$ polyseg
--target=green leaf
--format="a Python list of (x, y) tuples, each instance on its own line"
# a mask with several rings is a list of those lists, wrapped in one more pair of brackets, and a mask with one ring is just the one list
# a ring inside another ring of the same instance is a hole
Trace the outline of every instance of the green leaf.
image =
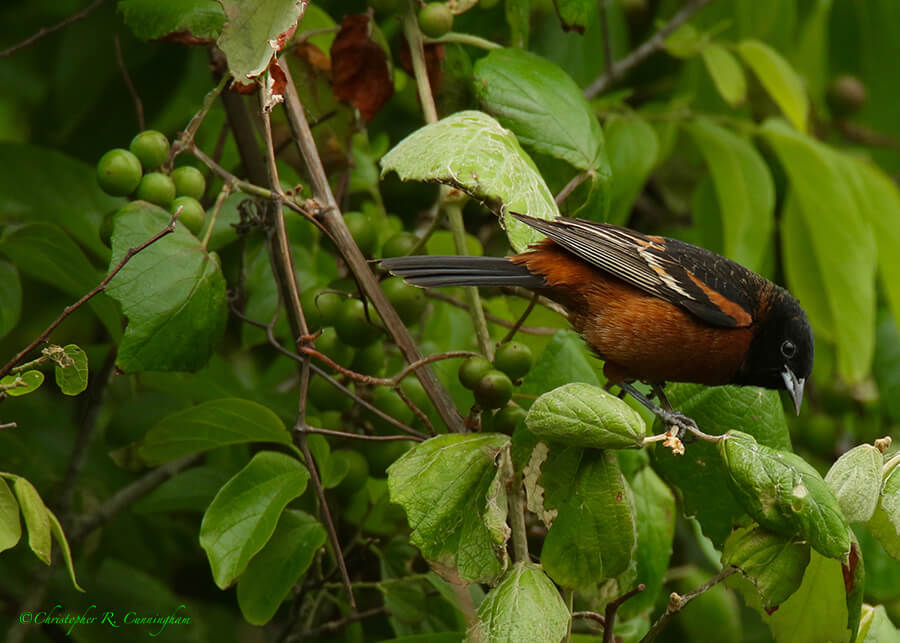
[(395, 582), (386, 582), (378, 583), (377, 587), (384, 597), (384, 605), (389, 611), (392, 618), (404, 624), (415, 625), (421, 623), (426, 615), (426, 597), (424, 589), (420, 583), (411, 581), (401, 583)]
[(46, 509), (47, 517), (50, 522), (50, 529), (59, 547), (65, 563), (72, 583), (76, 590), (83, 592), (85, 591), (79, 584), (77, 580), (71, 550), (61, 524), (53, 512), (48, 509)]
[(591, 0), (555, 0), (554, 5), (564, 31), (568, 31), (573, 30), (583, 35), (586, 27), (589, 23), (591, 18), (595, 3)]
[(868, 524), (873, 534), (882, 545), (887, 553), (896, 559), (900, 561), (900, 466), (894, 466), (885, 476), (878, 505), (873, 516)]
[(708, 44), (708, 36), (690, 24), (684, 24), (667, 36), (663, 42), (663, 46), (666, 52), (675, 57), (684, 59), (693, 57), (700, 53)]
[[(639, 471), (628, 482), (634, 507), (634, 520), (637, 530), (637, 541), (634, 553), (636, 565), (636, 576), (630, 585), (645, 584), (645, 590), (632, 598), (620, 608), (625, 615), (640, 614), (654, 605), (663, 585), (671, 554), (675, 529), (676, 505), (674, 494), (650, 466), (646, 466)], [(625, 589), (620, 581), (620, 588)]]
[(802, 81), (787, 61), (775, 50), (766, 44), (757, 40), (749, 39), (741, 42), (737, 45), (738, 52), (757, 77), (764, 88), (795, 127), (801, 132), (806, 132), (809, 107), (808, 99)]
[(324, 436), (313, 434), (308, 437), (308, 443), (317, 467), (322, 484), (324, 488), (329, 489), (335, 487), (342, 481), (349, 471), (349, 466), (346, 461), (340, 458), (332, 458), (330, 446)]
[[(129, 322), (117, 355), (117, 367), (124, 372), (159, 370), (169, 371), (176, 370), (194, 371), (204, 367), (223, 334), (227, 311), (224, 280), (217, 255), (206, 252), (199, 241), (182, 226), (176, 226), (175, 232), (164, 237), (134, 256), (110, 282), (107, 292), (120, 303)], [(139, 246), (164, 229), (171, 216), (162, 209), (142, 201), (130, 203), (116, 214), (115, 229), (112, 237), (113, 255), (110, 266), (116, 266), (130, 248)]]
[(27, 479), (15, 475), (13, 482), (13, 489), (18, 501), (29, 535), (29, 546), (38, 558), (47, 565), (51, 565), (52, 534), (49, 512), (37, 490)]
[(12, 397), (16, 397), (26, 395), (38, 389), (44, 381), (44, 376), (41, 371), (33, 370), (29, 370), (22, 373), (6, 376), (0, 379), (0, 386), (6, 394)]
[(646, 426), (642, 417), (622, 400), (599, 387), (581, 383), (570, 383), (541, 395), (530, 408), (526, 417), (526, 425), (531, 433), (542, 439), (559, 442), (563, 444), (601, 449), (641, 448), (646, 432)]
[[(90, 262), (85, 254), (59, 226), (43, 223), (35, 223), (16, 228), (7, 228), (0, 242), (0, 251), (14, 263), (22, 274), (47, 284), (75, 298), (80, 298), (99, 284), (104, 276)], [(88, 304), (97, 315), (113, 338), (121, 336), (121, 322), (116, 306), (103, 292), (91, 299)]]
[(404, 139), (381, 159), (382, 174), (395, 170), (402, 180), (416, 180), (449, 184), (487, 202), (494, 210), (502, 213), (511, 245), (518, 253), (543, 238), (541, 234), (511, 217), (509, 211), (523, 212), (538, 218), (552, 219), (560, 215), (555, 201), (532, 160), (522, 148), (513, 133), (505, 129), (492, 117), (478, 111), (462, 111), (417, 130)]
[[(44, 222), (58, 225), (95, 256), (105, 258), (109, 251), (100, 240), (98, 232), (103, 215), (121, 205), (123, 199), (111, 197), (102, 192), (97, 184), (94, 167), (59, 152), (29, 144), (0, 143), (0, 164), (5, 170), (0, 177), (0, 208), (4, 221), (28, 223)], [(76, 294), (80, 295), (99, 281), (98, 279)]]
[(13, 547), (18, 543), (21, 537), (21, 525), (19, 515), (19, 506), (15, 497), (4, 480), (0, 477), (0, 552), (4, 551)]
[(873, 364), (873, 374), (877, 384), (882, 409), (890, 419), (895, 422), (900, 421), (900, 331), (894, 317), (885, 309), (881, 309), (878, 315), (876, 335), (876, 349)]
[(0, 339), (8, 334), (18, 323), (21, 314), (22, 298), (21, 282), (18, 271), (15, 266), (5, 261), (0, 261)]
[(294, 457), (271, 451), (263, 451), (256, 454), (250, 462), (223, 486), (205, 513), (200, 527), (200, 545), (207, 553), (215, 582), (220, 589), (225, 589), (245, 570), (249, 562), (268, 542), (286, 505), (305, 491), (309, 475), (305, 467)]
[(469, 582), (489, 582), (499, 576), (506, 568), (505, 544), (509, 535), (506, 520), (505, 484), (511, 473), (504, 464), (508, 455), (509, 436), (497, 434), (445, 434), (416, 445), (388, 468), (388, 485), (391, 501), (403, 507), (412, 531), (410, 541), (419, 548), (425, 558), (438, 566), (444, 576), (457, 577)]
[(632, 562), (636, 538), (634, 512), (615, 453), (608, 451), (585, 450), (556, 444), (549, 447), (543, 442), (537, 445), (524, 472), (529, 507), (550, 527), (541, 552), (541, 562), (548, 575), (561, 585), (575, 588), (584, 587), (621, 574)]
[(528, 46), (530, 30), (531, 5), (534, 0), (522, 0), (515, 2), (505, 2), (505, 17), (510, 29), (510, 44), (515, 47), (526, 49)]
[(630, 217), (631, 209), (637, 197), (640, 193), (656, 162), (659, 149), (658, 137), (652, 126), (639, 117), (612, 117), (605, 124), (606, 146), (613, 178), (609, 190), (609, 200), (610, 204), (608, 222), (619, 225), (625, 225)]
[(229, 69), (237, 80), (244, 82), (265, 72), (278, 49), (272, 44), (284, 39), (297, 24), (302, 15), (304, 4), (293, 0), (220, 0), (227, 21), (217, 42), (228, 60)]
[(717, 90), (724, 100), (732, 106), (736, 106), (744, 102), (747, 90), (746, 79), (743, 69), (732, 53), (724, 47), (716, 43), (709, 43), (700, 52), (707, 70), (713, 80)]
[(238, 603), (245, 620), (253, 625), (262, 625), (271, 620), (280, 605), (288, 596), (292, 589), (309, 567), (317, 550), (324, 545), (326, 538), (325, 529), (317, 520), (305, 512), (296, 510), (287, 510), (282, 513), (275, 531), (267, 544), (250, 562), (237, 584), (237, 595)]
[[(877, 252), (871, 228), (862, 213), (860, 203), (865, 197), (863, 187), (856, 184), (856, 174), (846, 159), (826, 146), (790, 128), (781, 121), (769, 120), (761, 128), (787, 172), (796, 206), (795, 214), (801, 215), (812, 247), (817, 269), (813, 274), (820, 274), (838, 351), (838, 365), (841, 375), (852, 384), (869, 374), (874, 348), (875, 328), (875, 287), (874, 280)], [(796, 272), (788, 272), (790, 289), (804, 304), (807, 297), (814, 299), (822, 295), (804, 290), (812, 285), (808, 278), (798, 281)], [(799, 227), (785, 222), (785, 233), (800, 233)], [(801, 242), (794, 240), (785, 244), (785, 249), (802, 248)], [(824, 317), (824, 311), (817, 311), (816, 317)], [(785, 214), (791, 214), (793, 209), (786, 209)]]
[(122, 14), (124, 21), (139, 39), (146, 40), (156, 40), (175, 33), (184, 32), (195, 38), (206, 40), (212, 40), (218, 37), (225, 22), (225, 15), (219, 2), (212, 0), (119, 0), (118, 9)]
[(863, 605), (857, 641), (861, 643), (900, 643), (900, 631), (891, 621), (887, 614), (883, 605), (873, 607), (869, 605)]
[(147, 464), (158, 464), (179, 458), (183, 456), (228, 445), (255, 442), (291, 444), (291, 437), (280, 418), (268, 408), (256, 402), (237, 398), (224, 398), (211, 401), (171, 414), (160, 421), (148, 431), (141, 445), (140, 456)]
[(133, 507), (133, 512), (146, 514), (153, 513), (194, 511), (202, 513), (207, 508), (218, 491), (227, 481), (229, 476), (219, 469), (212, 466), (199, 466), (182, 471), (163, 483), (139, 501)]
[(871, 445), (862, 444), (846, 452), (834, 463), (825, 476), (825, 481), (834, 492), (841, 510), (848, 522), (867, 522), (872, 516), (878, 503), (882, 480), (882, 468), (885, 458), (880, 450)]
[(702, 154), (711, 174), (722, 218), (723, 238), (723, 254), (755, 270), (759, 270), (770, 244), (774, 225), (775, 192), (773, 180), (764, 160), (749, 141), (714, 123), (708, 119), (699, 118), (686, 126)]
[(559, 330), (537, 359), (521, 388), (522, 393), (537, 395), (572, 382), (581, 382), (599, 386), (600, 381), (592, 363), (592, 358), (587, 349), (584, 340), (576, 333), (570, 330)]
[(55, 380), (63, 394), (71, 396), (78, 395), (86, 389), (88, 384), (88, 359), (86, 354), (78, 345), (70, 344), (64, 347), (64, 366), (57, 362), (54, 367)]
[(737, 431), (729, 431), (725, 438), (718, 443), (720, 453), (726, 465), (732, 490), (747, 512), (763, 526), (778, 534), (790, 537), (799, 535), (822, 555), (834, 558), (846, 558), (850, 549), (850, 530), (833, 493), (815, 469), (798, 455), (761, 445), (750, 435)]
[(766, 610), (778, 606), (786, 600), (800, 587), (804, 573), (810, 561), (810, 549), (809, 545), (783, 537), (756, 525), (751, 527), (736, 529), (725, 542), (722, 559), (722, 564), (737, 567), (755, 587)]
[(861, 207), (862, 215), (871, 226), (877, 247), (878, 269), (888, 302), (895, 319), (900, 321), (900, 261), (897, 260), (896, 251), (900, 244), (900, 193), (895, 182), (878, 167), (855, 157), (848, 157), (848, 161), (855, 166), (860, 183), (856, 194), (862, 198)]
[[(706, 387), (690, 384), (669, 384), (666, 389), (668, 398), (675, 408), (693, 418), (702, 430), (713, 435), (722, 434), (733, 428), (753, 434), (760, 443), (780, 449), (790, 449), (790, 439), (781, 401), (776, 392), (752, 387)], [(745, 512), (729, 489), (727, 472), (714, 444), (703, 442), (689, 444), (685, 456), (676, 456), (670, 450), (656, 446), (653, 450), (656, 471), (671, 485), (679, 490), (684, 514), (698, 519), (706, 536), (720, 549), (730, 533), (733, 525), (745, 516)]]
[(545, 58), (520, 49), (506, 48), (493, 50), (477, 62), (474, 69), (475, 92), (482, 108), (496, 117), (502, 125), (512, 130), (522, 144), (539, 152), (568, 162), (578, 169), (594, 171), (607, 182), (612, 173), (606, 155), (603, 131), (581, 90), (565, 71)]
[(486, 643), (543, 643), (560, 640), (566, 635), (569, 618), (569, 613), (557, 589), (539, 566), (531, 563), (517, 563), (487, 595), (478, 610), (478, 623), (469, 634), (467, 641), (482, 641)]
[(840, 562), (823, 556), (813, 551), (800, 587), (771, 615), (763, 613), (763, 619), (769, 626), (776, 641), (787, 643), (813, 643), (850, 641), (852, 633), (847, 629), (848, 617), (844, 580)]

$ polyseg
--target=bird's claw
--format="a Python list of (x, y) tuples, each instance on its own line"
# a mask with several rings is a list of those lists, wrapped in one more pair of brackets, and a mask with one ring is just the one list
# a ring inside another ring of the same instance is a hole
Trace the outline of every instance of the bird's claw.
[(674, 437), (681, 441), (690, 443), (696, 438), (695, 431), (699, 430), (699, 428), (693, 419), (677, 411), (671, 411), (663, 410), (659, 417), (666, 426), (668, 431), (675, 430)]

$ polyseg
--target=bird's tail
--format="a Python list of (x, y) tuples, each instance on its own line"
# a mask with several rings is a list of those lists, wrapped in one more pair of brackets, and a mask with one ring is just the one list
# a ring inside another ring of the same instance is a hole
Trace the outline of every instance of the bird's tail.
[(394, 274), (404, 278), (408, 283), (423, 287), (464, 286), (519, 286), (527, 288), (538, 288), (545, 285), (543, 278), (530, 272), (526, 267), (514, 263), (505, 258), (499, 257), (433, 256), (407, 256), (385, 259), (380, 262), (383, 267)]

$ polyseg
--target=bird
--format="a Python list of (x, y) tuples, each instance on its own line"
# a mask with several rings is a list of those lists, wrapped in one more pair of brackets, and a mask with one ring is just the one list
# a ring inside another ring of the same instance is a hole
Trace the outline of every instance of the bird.
[[(670, 425), (685, 427), (691, 420), (673, 409), (664, 395), (665, 382), (692, 382), (710, 386), (735, 385), (787, 390), (798, 416), (814, 357), (814, 339), (807, 315), (798, 301), (785, 289), (732, 260), (704, 248), (672, 238), (645, 234), (622, 226), (576, 218), (542, 219), (511, 211), (513, 217), (542, 233), (546, 238), (511, 257), (486, 257), (421, 255), (382, 259), (382, 267), (413, 285), (431, 288), (449, 286), (520, 286), (546, 297), (564, 307), (573, 328), (583, 337), (594, 354), (604, 361), (603, 372), (609, 383), (621, 387)], [(649, 398), (632, 385), (638, 380), (652, 386)], [(660, 406), (649, 399), (657, 396)]]

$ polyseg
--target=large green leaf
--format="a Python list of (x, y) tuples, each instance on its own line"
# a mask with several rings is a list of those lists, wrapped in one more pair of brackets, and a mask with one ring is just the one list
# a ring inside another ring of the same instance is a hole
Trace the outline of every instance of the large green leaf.
[(469, 582), (491, 582), (505, 570), (507, 564), (505, 546), (510, 533), (506, 523), (506, 496), (505, 487), (509, 474), (502, 462), (507, 457), (508, 436), (497, 434), (445, 434), (416, 445), (388, 468), (388, 485), (391, 501), (403, 507), (412, 531), (410, 541), (420, 549), (424, 557), (433, 563), (445, 577), (460, 578)]
[(466, 641), (490, 643), (542, 643), (561, 640), (566, 634), (570, 614), (557, 589), (538, 565), (526, 562), (516, 564), (487, 595), (478, 610), (478, 623), (470, 633)]
[(862, 444), (846, 452), (834, 463), (825, 476), (825, 481), (834, 492), (844, 515), (849, 522), (867, 522), (872, 516), (878, 503), (882, 480), (882, 467), (885, 461), (882, 452), (872, 445)]
[(253, 625), (263, 625), (271, 619), (292, 588), (309, 567), (317, 550), (326, 542), (325, 528), (314, 518), (305, 512), (296, 510), (287, 510), (282, 513), (275, 531), (267, 544), (250, 562), (237, 584), (237, 594), (238, 604), (245, 619)]
[[(839, 371), (849, 382), (856, 382), (868, 374), (873, 356), (875, 335), (875, 293), (876, 247), (870, 224), (863, 215), (861, 201), (864, 197), (846, 159), (824, 145), (792, 129), (780, 120), (769, 120), (762, 126), (762, 130), (773, 147), (787, 173), (798, 213), (802, 216), (816, 260), (817, 272), (821, 276), (837, 346)], [(795, 286), (810, 286), (807, 281), (789, 285), (803, 303), (805, 293), (795, 290)], [(797, 228), (788, 228), (786, 223), (785, 232), (799, 233)], [(785, 248), (797, 247), (788, 242)]]
[(212, 0), (119, 0), (118, 7), (125, 22), (137, 36), (143, 40), (153, 40), (177, 33), (185, 32), (193, 38), (204, 39), (214, 39), (218, 37), (225, 22), (225, 15), (219, 2)]
[(750, 435), (732, 430), (717, 444), (728, 471), (728, 480), (736, 497), (747, 512), (763, 526), (778, 534), (790, 537), (797, 536), (806, 541), (822, 555), (834, 558), (846, 558), (850, 549), (850, 528), (832, 491), (814, 468), (798, 455), (761, 445)]
[(21, 537), (21, 525), (19, 515), (19, 504), (6, 482), (0, 477), (0, 552), (4, 551), (13, 547), (18, 543)]
[(581, 383), (570, 383), (541, 395), (529, 409), (526, 419), (526, 425), (531, 433), (543, 440), (555, 441), (569, 445), (605, 449), (642, 448), (646, 427), (642, 417), (622, 400), (598, 387)]
[(0, 261), (0, 339), (9, 333), (18, 323), (21, 311), (22, 299), (22, 292), (21, 283), (18, 272), (15, 266), (5, 261)]
[(49, 566), (51, 562), (52, 534), (48, 510), (37, 490), (27, 479), (17, 476), (13, 479), (13, 490), (16, 496), (28, 531), (29, 541), (29, 546), (38, 558)]
[(511, 129), (522, 144), (544, 154), (567, 161), (578, 169), (595, 172), (607, 182), (612, 174), (606, 155), (603, 132), (597, 119), (577, 85), (565, 71), (545, 58), (520, 49), (506, 48), (492, 51), (476, 63), (474, 70), (475, 91), (482, 108), (496, 117), (502, 125)]
[(531, 158), (521, 147), (515, 135), (490, 116), (478, 111), (463, 111), (421, 128), (404, 139), (381, 159), (382, 173), (396, 171), (400, 178), (449, 184), (485, 201), (504, 215), (503, 219), (512, 248), (521, 251), (543, 238), (541, 234), (510, 216), (509, 211), (523, 212), (538, 218), (552, 219), (559, 215), (555, 201)]
[(749, 39), (738, 44), (737, 49), (747, 65), (753, 70), (762, 85), (795, 127), (801, 132), (806, 132), (809, 104), (802, 81), (787, 61), (774, 49), (768, 45), (757, 40)]
[(140, 449), (140, 457), (149, 464), (159, 464), (187, 455), (227, 445), (256, 442), (291, 444), (291, 436), (278, 416), (268, 408), (256, 402), (237, 398), (225, 398), (207, 402), (172, 414), (164, 418), (147, 432)]
[(746, 77), (743, 69), (732, 53), (723, 46), (716, 43), (707, 43), (700, 52), (707, 70), (713, 80), (717, 90), (724, 100), (734, 107), (745, 101), (747, 89)]
[(0, 143), (0, 166), (5, 169), (0, 175), (0, 219), (9, 222), (20, 221), (24, 223), (42, 222), (57, 224), (97, 257), (107, 257), (109, 251), (101, 242), (98, 232), (103, 215), (121, 205), (122, 199), (107, 196), (97, 185), (94, 168), (85, 163), (71, 158), (57, 151), (28, 144)]
[(207, 553), (215, 582), (222, 589), (227, 588), (246, 568), (249, 562), (265, 545), (273, 534), (281, 514), (288, 502), (302, 494), (306, 487), (309, 475), (305, 467), (296, 459), (285, 454), (269, 451), (263, 451), (256, 454), (250, 462), (223, 486), (205, 513), (200, 528), (200, 545)]
[(723, 564), (737, 567), (750, 582), (755, 586), (764, 607), (768, 609), (780, 605), (800, 587), (804, 573), (810, 561), (810, 545), (781, 536), (756, 525), (751, 527), (736, 529), (725, 542), (722, 559)]
[[(0, 240), (0, 251), (14, 263), (21, 273), (58, 289), (77, 300), (99, 284), (103, 278), (103, 274), (93, 266), (79, 246), (58, 226), (46, 223), (36, 223), (8, 229)], [(113, 302), (105, 294), (101, 293), (90, 300), (88, 304), (114, 338), (120, 337), (120, 317)]]
[(219, 0), (224, 10), (227, 21), (217, 42), (228, 60), (229, 69), (236, 79), (243, 81), (261, 74), (268, 68), (270, 62), (282, 45), (275, 45), (285, 39), (290, 31), (295, 27), (305, 5), (294, 0)]
[[(750, 387), (719, 387), (709, 388), (691, 384), (669, 384), (666, 389), (669, 399), (676, 408), (694, 419), (702, 430), (711, 434), (722, 434), (733, 428), (753, 434), (760, 443), (781, 449), (790, 449), (790, 439), (781, 401), (776, 392)], [(676, 456), (668, 449), (655, 447), (653, 453), (657, 472), (671, 485), (680, 491), (684, 513), (698, 519), (706, 536), (718, 547), (722, 546), (732, 527), (746, 513), (729, 489), (727, 481), (728, 476), (714, 444), (699, 441), (686, 446), (686, 455)]]
[(755, 270), (759, 270), (769, 246), (774, 226), (775, 193), (773, 180), (765, 162), (750, 142), (708, 119), (698, 118), (686, 127), (702, 154), (711, 173), (722, 218), (723, 240), (722, 247), (725, 255)]
[[(224, 281), (216, 254), (208, 254), (199, 241), (182, 226), (176, 226), (175, 232), (164, 237), (133, 257), (108, 285), (107, 292), (120, 303), (129, 322), (117, 356), (117, 366), (126, 373), (153, 370), (198, 370), (205, 365), (224, 332), (227, 309)], [(170, 218), (168, 213), (146, 202), (136, 201), (116, 213), (111, 266), (117, 265), (129, 249), (141, 245), (165, 228)]]
[(634, 511), (615, 453), (611, 451), (588, 450), (541, 442), (535, 447), (525, 472), (528, 506), (550, 527), (541, 552), (541, 564), (554, 581), (566, 587), (585, 587), (621, 574), (632, 562), (636, 538)]
[(635, 116), (610, 118), (605, 124), (606, 146), (613, 177), (609, 192), (609, 209), (608, 222), (619, 225), (625, 225), (629, 218), (632, 207), (656, 162), (659, 149), (658, 137), (653, 127), (644, 120)]

